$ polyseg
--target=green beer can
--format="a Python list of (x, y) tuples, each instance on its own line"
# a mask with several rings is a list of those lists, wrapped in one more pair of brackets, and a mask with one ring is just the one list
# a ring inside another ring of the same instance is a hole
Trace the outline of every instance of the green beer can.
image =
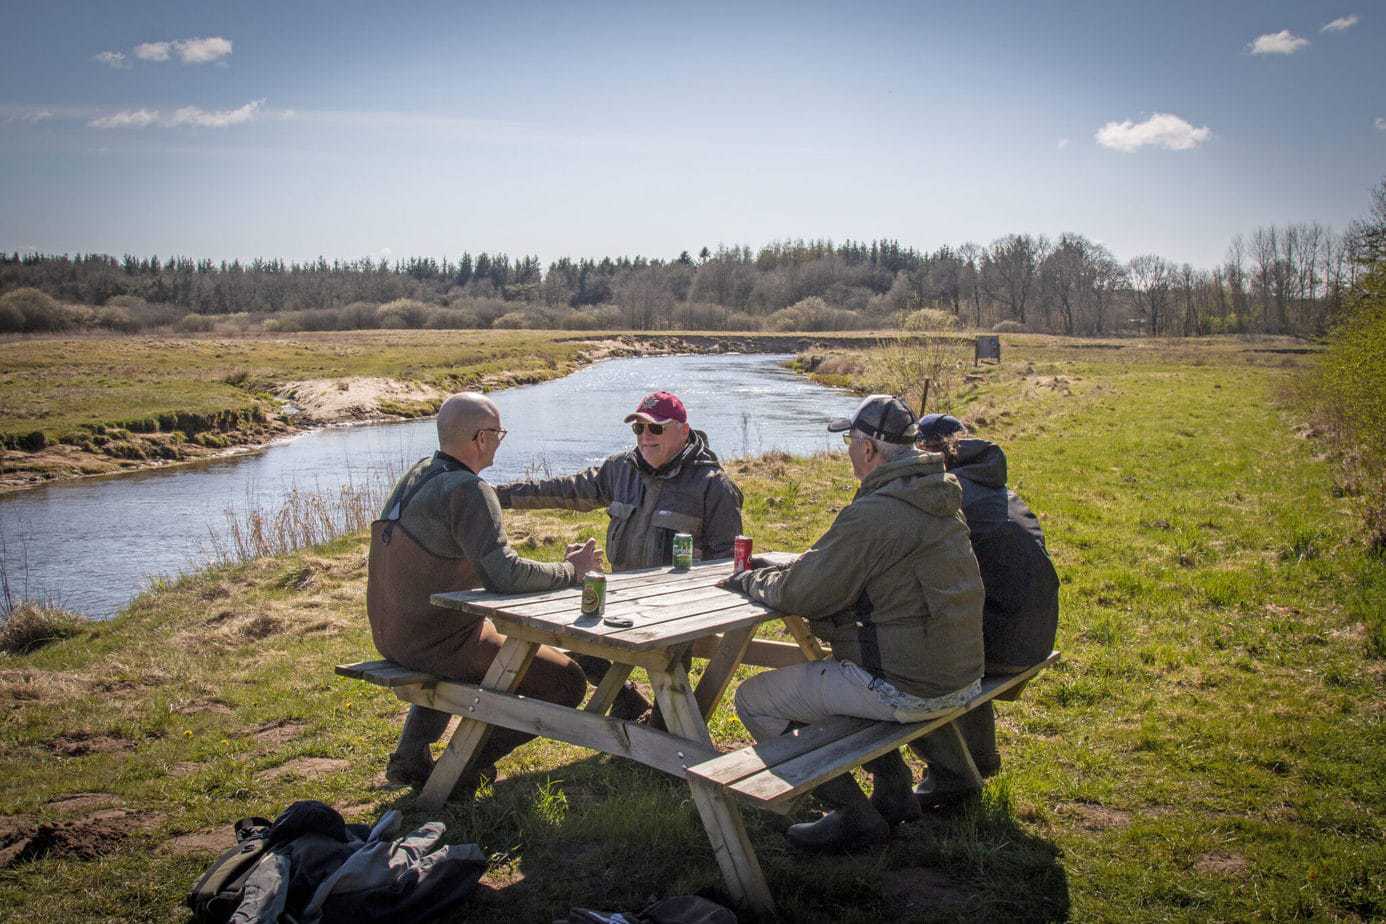
[(672, 557), (674, 569), (682, 571), (691, 568), (693, 552), (693, 536), (689, 533), (675, 533), (672, 542)]
[(604, 614), (606, 607), (607, 578), (603, 572), (593, 570), (585, 573), (581, 598), (581, 616), (600, 616)]

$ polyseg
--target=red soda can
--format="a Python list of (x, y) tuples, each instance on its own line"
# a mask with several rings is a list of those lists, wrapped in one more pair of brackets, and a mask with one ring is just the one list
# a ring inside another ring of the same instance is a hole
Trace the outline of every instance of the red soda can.
[(733, 573), (739, 573), (751, 569), (752, 547), (752, 539), (744, 535), (739, 535), (734, 538)]

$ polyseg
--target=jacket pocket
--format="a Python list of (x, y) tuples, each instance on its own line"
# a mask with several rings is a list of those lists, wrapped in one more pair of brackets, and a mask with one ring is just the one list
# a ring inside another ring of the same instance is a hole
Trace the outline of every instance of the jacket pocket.
[(608, 507), (608, 513), (611, 518), (617, 520), (624, 520), (629, 518), (637, 509), (636, 505), (620, 501), (612, 501)]
[(666, 529), (674, 533), (682, 532), (691, 534), (696, 537), (701, 534), (702, 517), (666, 509), (658, 509), (654, 514), (652, 520), (652, 527)]

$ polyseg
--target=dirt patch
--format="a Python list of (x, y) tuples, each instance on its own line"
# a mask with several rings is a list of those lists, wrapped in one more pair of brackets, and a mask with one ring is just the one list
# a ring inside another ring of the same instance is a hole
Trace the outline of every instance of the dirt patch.
[(284, 628), (284, 623), (275, 617), (267, 615), (259, 615), (251, 619), (240, 627), (240, 632), (244, 637), (257, 640), (282, 632)]
[(447, 396), (441, 390), (415, 382), (408, 382), (379, 377), (359, 377), (355, 378), (309, 380), (286, 383), (277, 390), (276, 395), (288, 402), (285, 410), (296, 424), (329, 424), (394, 417), (382, 410), (382, 405), (436, 404)]
[(347, 823), (356, 823), (375, 824), (378, 809), (375, 803), (360, 803), (356, 804), (335, 807)]
[(57, 812), (68, 813), (88, 812), (97, 809), (121, 805), (122, 801), (117, 796), (107, 793), (79, 793), (70, 795), (58, 797), (49, 801), (47, 807)]
[(76, 757), (94, 753), (109, 753), (133, 750), (136, 746), (136, 742), (118, 736), (99, 735), (83, 732), (56, 737), (45, 743), (47, 748), (57, 755), (67, 757)]
[(167, 852), (182, 855), (198, 853), (218, 853), (235, 845), (236, 841), (233, 827), (230, 824), (175, 836), (163, 844), (161, 849)]
[(349, 768), (349, 762), (343, 759), (315, 757), (300, 757), (280, 765), (260, 771), (254, 777), (259, 781), (265, 782), (295, 777), (312, 778), (318, 776), (338, 772)]
[(1065, 803), (1057, 807), (1061, 814), (1075, 819), (1081, 828), (1091, 831), (1102, 831), (1130, 824), (1131, 815), (1127, 812), (1091, 803)]
[(37, 824), (21, 819), (11, 819), (0, 823), (0, 869), (47, 857), (91, 860), (115, 850), (129, 833), (129, 826), (114, 819), (94, 819)]
[(253, 736), (261, 745), (279, 746), (301, 736), (306, 729), (306, 725), (288, 720), (276, 720), (264, 724), (254, 730)]
[(205, 768), (207, 764), (201, 763), (184, 761), (176, 763), (169, 769), (169, 775), (176, 777), (182, 777), (194, 774)]
[(1212, 852), (1200, 856), (1195, 862), (1193, 867), (1196, 872), (1206, 875), (1235, 877), (1240, 878), (1246, 875), (1249, 870), (1250, 865), (1246, 858), (1238, 854), (1222, 852)]

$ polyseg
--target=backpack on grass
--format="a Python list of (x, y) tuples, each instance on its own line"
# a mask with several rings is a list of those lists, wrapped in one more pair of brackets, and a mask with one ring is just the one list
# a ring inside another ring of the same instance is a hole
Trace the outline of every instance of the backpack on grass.
[(267, 818), (251, 817), (238, 820), (234, 826), (237, 845), (222, 852), (196, 883), (185, 899), (185, 904), (191, 909), (195, 924), (226, 924), (242, 901), (246, 879), (268, 849), (268, 836), (272, 823)]

